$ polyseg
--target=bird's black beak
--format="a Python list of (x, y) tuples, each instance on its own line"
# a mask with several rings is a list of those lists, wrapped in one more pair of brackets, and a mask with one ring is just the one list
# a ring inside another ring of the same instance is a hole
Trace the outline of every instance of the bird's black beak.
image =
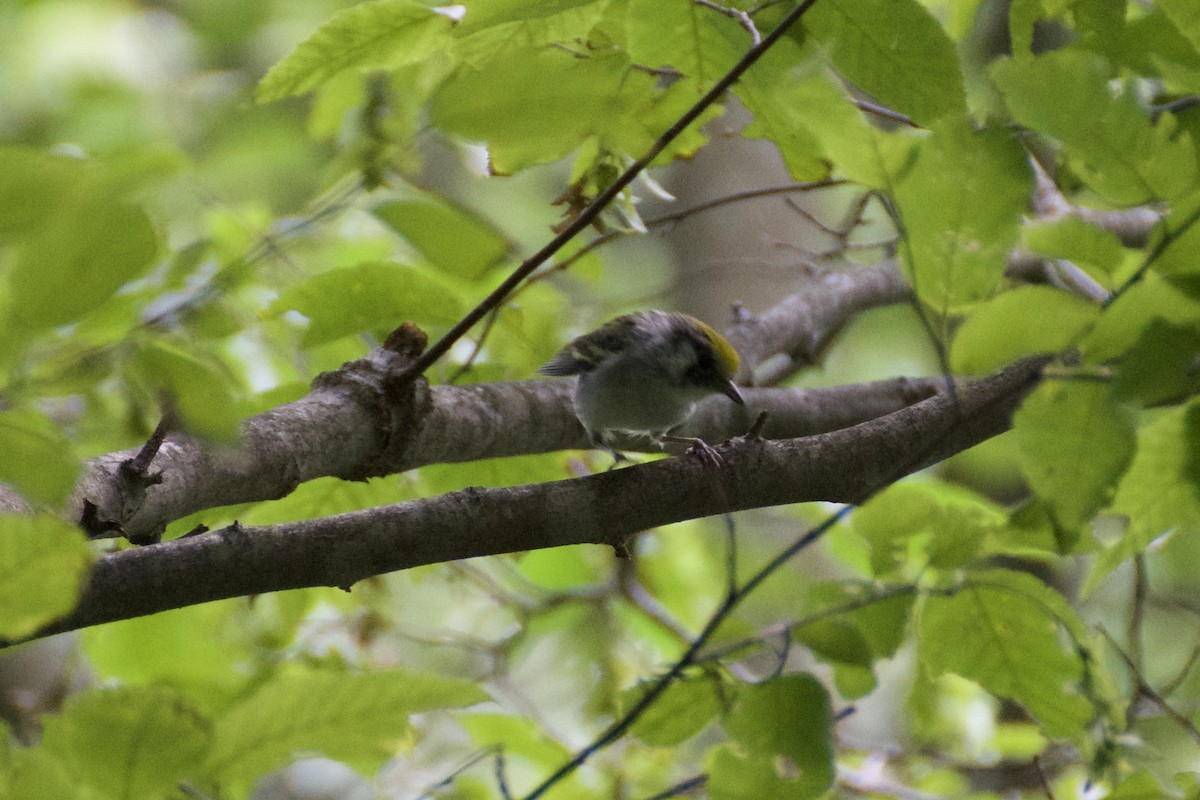
[(734, 383), (730, 380), (723, 380), (717, 387), (719, 391), (732, 400), (736, 404), (744, 406), (745, 402)]

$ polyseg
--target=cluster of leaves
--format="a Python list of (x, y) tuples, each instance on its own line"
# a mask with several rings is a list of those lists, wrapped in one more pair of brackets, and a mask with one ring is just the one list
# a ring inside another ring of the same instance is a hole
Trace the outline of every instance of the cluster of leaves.
[[(900, 261), (948, 370), (978, 375), (1029, 353), (1063, 354), (1016, 416), (1009, 445), (1032, 494), (1015, 512), (971, 489), (925, 480), (884, 489), (827, 538), (836, 580), (766, 583), (630, 727), (628, 747), (553, 787), (571, 798), (654, 791), (702, 772), (711, 798), (820, 797), (861, 754), (835, 743), (835, 706), (886, 692), (879, 666), (912, 658), (902, 738), (969, 763), (984, 756), (1025, 758), (1063, 740), (1078, 753), (1054, 780), (1064, 791), (1087, 780), (1109, 781), (1118, 797), (1153, 791), (1185, 760), (1152, 761), (1119, 745), (1125, 733), (1155, 740), (1164, 752), (1194, 733), (1195, 661), (1183, 652), (1142, 664), (1142, 646), (1178, 641), (1179, 616), (1133, 609), (1129, 677), (1089, 616), (1104, 616), (1109, 575), (1157, 543), (1153, 564), (1180, 599), (1200, 580), (1187, 546), (1200, 531), (1200, 405), (1192, 397), (1199, 337), (1200, 108), (1178, 101), (1200, 93), (1200, 20), (1188, 0), (1125, 4), (1098, 0), (1015, 0), (1004, 21), (1012, 52), (994, 59), (981, 49), (989, 3), (925, 0), (818, 0), (731, 90), (754, 119), (741, 135), (771, 141), (796, 181), (844, 177), (889, 210)], [(407, 0), (372, 0), (335, 12), (258, 82), (256, 107), (235, 89), (180, 142), (149, 125), (124, 132), (56, 120), (18, 125), (22, 145), (0, 148), (0, 358), (7, 376), (0, 402), (0, 476), (41, 509), (61, 504), (78, 477), (81, 457), (140, 443), (168, 395), (188, 430), (216, 440), (232, 436), (239, 419), (302, 394), (306, 378), (360, 354), (364, 342), (407, 318), (440, 333), (504, 275), (510, 256), (550, 226), (548, 211), (523, 208), (524, 196), (567, 198), (571, 215), (650, 145), (796, 4), (770, 3), (735, 14), (689, 0), (470, 1), (460, 8)], [(14, 796), (168, 797), (181, 780), (206, 792), (244, 793), (252, 778), (313, 750), (371, 772), (390, 756), (445, 776), (472, 751), (502, 749), (513, 789), (531, 788), (572, 756), (569, 749), (640, 703), (643, 678), (679, 658), (736, 576), (701, 525), (648, 534), (631, 579), (598, 552), (547, 552), (483, 567), (385, 578), (342, 599), (312, 590), (253, 605), (226, 603), (88, 631), (82, 649), (101, 676), (122, 684), (74, 695), (33, 746), (0, 748), (0, 789)], [(72, 529), (48, 515), (0, 519), (0, 636), (24, 636), (69, 606), (93, 556)], [(615, 306), (631, 297), (603, 281), (601, 254), (573, 265), (572, 282), (533, 284), (495, 318), (472, 378), (526, 377), (565, 337), (568, 294)], [(216, 513), (256, 523), (313, 517), (456, 488), (562, 476), (558, 458), (424, 469), (419, 476), (358, 486), (316, 480), (279, 503)], [(1032, 151), (1075, 205), (1162, 208), (1165, 221), (1143, 248), (1078, 215), (1028, 220)], [(418, 190), (428, 140), (485, 143), (488, 171), (509, 181), (477, 181), (455, 168), (440, 192)], [(1004, 277), (1016, 249), (1081, 270), (1105, 294), (1102, 303)], [(227, 29), (185, 2), (179, 16), (216, 59), (272, 20), (264, 16)], [(966, 774), (912, 754), (898, 763), (898, 781), (933, 791), (969, 792)], [(1077, 599), (994, 561), (1001, 557), (1086, 572)], [(71, 108), (100, 118), (150, 104), (115, 79)], [(1126, 713), (1156, 683), (1174, 690), (1170, 732)], [(989, 706), (987, 742), (971, 746), (965, 709), (993, 695), (1023, 709), (1015, 722)], [(411, 713), (459, 708), (490, 699), (494, 707), (453, 714), (456, 734), (412, 728)], [(656, 164), (691, 157), (706, 141), (697, 124), (671, 143)], [(463, 796), (499, 796), (490, 774), (466, 772), (452, 782)], [(883, 125), (860, 110), (849, 83), (907, 122)], [(739, 563), (772, 554), (772, 536), (750, 544), (745, 519)], [(633, 194), (626, 193), (617, 225), (639, 228)], [(421, 753), (424, 741), (456, 743), (457, 759)], [(540, 165), (570, 160), (546, 194)], [(197, 185), (218, 187), (223, 205), (199, 203)], [(312, 93), (306, 117), (278, 100)], [(799, 672), (788, 657), (801, 651), (821, 668)], [(40, 3), (10, 15), (27, 26)], [(782, 635), (783, 657), (763, 657)]]

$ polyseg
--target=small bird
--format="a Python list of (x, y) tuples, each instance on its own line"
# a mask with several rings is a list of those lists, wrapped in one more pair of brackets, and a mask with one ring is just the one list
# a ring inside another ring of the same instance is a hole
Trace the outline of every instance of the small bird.
[(627, 459), (613, 448), (610, 438), (614, 431), (646, 435), (654, 441), (690, 441), (708, 461), (717, 457), (703, 441), (666, 435), (688, 417), (698, 401), (712, 394), (722, 394), (739, 405), (745, 404), (732, 379), (740, 363), (735, 349), (717, 331), (692, 316), (650, 309), (621, 316), (570, 342), (538, 371), (547, 376), (580, 376), (574, 393), (574, 410), (593, 444), (613, 455), (615, 464)]

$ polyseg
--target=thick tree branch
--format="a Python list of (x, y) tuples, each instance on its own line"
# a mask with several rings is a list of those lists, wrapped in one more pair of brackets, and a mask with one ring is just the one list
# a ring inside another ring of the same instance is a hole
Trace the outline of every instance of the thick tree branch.
[(220, 599), (309, 586), (349, 586), (367, 577), (406, 568), (466, 558), (585, 543), (619, 546), (635, 533), (658, 525), (738, 510), (816, 500), (854, 503), (883, 483), (936, 462), (1006, 430), (1013, 410), (1039, 379), (1043, 360), (1029, 359), (986, 379), (960, 383), (953, 395), (941, 394), (886, 416), (848, 428), (814, 436), (778, 441), (738, 439), (719, 448), (724, 462), (718, 473), (692, 457), (667, 459), (578, 479), (500, 489), (472, 488), (432, 498), (290, 524), (256, 528), (234, 525), (214, 533), (113, 553), (96, 563), (77, 610), (38, 633), (36, 637)]
[[(535, 380), (460, 386), (429, 386), (423, 379), (408, 385), (401, 376), (425, 341), (418, 330), (402, 326), (382, 347), (332, 373), (319, 376), (308, 396), (246, 420), (238, 443), (217, 446), (183, 434), (172, 434), (160, 447), (153, 463), (157, 485), (132, 487), (123, 477), (124, 464), (137, 457), (138, 450), (119, 451), (92, 459), (75, 494), (76, 518), (82, 517), (91, 536), (111, 536), (116, 530), (137, 543), (157, 542), (167, 524), (192, 513), (216, 507), (281, 498), (306, 481), (325, 476), (360, 479), (399, 472), (427, 465), (590, 447), (571, 409), (572, 379)], [(717, 442), (745, 432), (760, 410), (772, 413), (768, 434), (775, 439), (823, 432), (855, 424), (904, 407), (937, 391), (936, 381), (900, 379), (861, 386), (815, 390), (751, 390), (745, 412), (721, 400), (702, 407), (683, 432)], [(815, 277), (777, 308), (736, 327), (731, 333), (747, 364), (781, 349), (792, 350), (802, 343), (827, 341), (850, 316), (865, 308), (896, 302), (907, 290), (894, 266), (832, 273)], [(649, 442), (624, 440), (619, 445), (630, 450), (646, 449)], [(800, 314), (799, 321), (790, 321), (786, 313)]]

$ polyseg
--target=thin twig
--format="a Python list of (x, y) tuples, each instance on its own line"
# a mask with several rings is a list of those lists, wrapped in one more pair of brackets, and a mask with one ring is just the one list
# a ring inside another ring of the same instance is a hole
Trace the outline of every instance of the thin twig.
[(1147, 594), (1146, 565), (1144, 553), (1137, 553), (1132, 560), (1133, 564), (1131, 608), (1129, 614), (1126, 639), (1131, 661), (1139, 672), (1143, 670), (1144, 661), (1143, 656), (1143, 627)]
[(701, 774), (680, 782), (659, 793), (644, 799), (647, 800), (667, 800), (701, 788), (707, 784), (708, 778), (707, 774)]
[(1054, 794), (1050, 785), (1049, 780), (1042, 766), (1041, 761), (1039, 756), (1035, 755), (1033, 758), (1033, 762), (1035, 769), (1043, 790), (1048, 800), (1055, 800)]
[(1162, 221), (1161, 226), (1166, 229), (1163, 235), (1146, 256), (1142, 263), (1130, 278), (1112, 292), (1101, 307), (1106, 308), (1133, 286), (1142, 280), (1150, 268), (1173, 242), (1180, 238), (1194, 225), (1200, 220), (1200, 208), (1196, 208), (1183, 222), (1178, 228), (1169, 229), (1167, 219)]
[(735, 8), (722, 6), (710, 0), (692, 0), (695, 4), (709, 9), (735, 20), (751, 35), (753, 44), (757, 46), (761, 43), (762, 37), (749, 13)]
[(903, 114), (894, 110), (878, 104), (861, 99), (855, 98), (852, 101), (856, 107), (865, 112), (912, 128), (918, 128), (921, 127), (910, 118)]
[(1099, 626), (1099, 630), (1112, 648), (1126, 664), (1135, 682), (1135, 696), (1131, 704), (1131, 708), (1135, 705), (1138, 695), (1148, 698), (1187, 733), (1191, 736), (1196, 743), (1200, 745), (1200, 732), (1190, 719), (1172, 707), (1147, 681), (1132, 659), (1103, 626)]

